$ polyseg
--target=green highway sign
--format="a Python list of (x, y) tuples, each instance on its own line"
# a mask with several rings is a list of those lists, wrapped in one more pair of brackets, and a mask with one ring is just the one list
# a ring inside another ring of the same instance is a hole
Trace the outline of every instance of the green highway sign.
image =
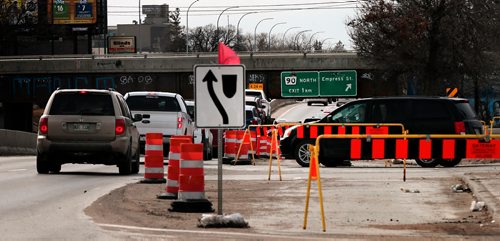
[(350, 96), (357, 96), (357, 72), (354, 70), (340, 70), (338, 71), (322, 71), (284, 72), (281, 73), (281, 93), (282, 97), (327, 97)]
[(319, 96), (357, 96), (357, 74), (355, 70), (346, 70), (344, 71), (319, 71)]
[(317, 97), (319, 94), (318, 86), (319, 88), (318, 72), (314, 71), (305, 71), (301, 72), (281, 72), (281, 93), (282, 97)]

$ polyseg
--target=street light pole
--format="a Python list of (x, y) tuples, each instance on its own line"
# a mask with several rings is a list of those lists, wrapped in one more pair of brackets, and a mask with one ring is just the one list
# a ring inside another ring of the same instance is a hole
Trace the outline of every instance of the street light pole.
[(274, 18), (265, 18), (261, 20), (256, 24), (254, 31), (254, 48), (252, 48), (252, 52), (255, 48), (256, 50), (256, 32), (258, 25), (262, 22), (266, 20), (271, 20)]
[(294, 29), (301, 28), (299, 27), (292, 27), (288, 28), (284, 33), (283, 36), (283, 47), (285, 44), (285, 40), (286, 34), (289, 30)]
[(139, 53), (143, 52), (142, 51), (141, 42), (141, 0), (139, 0), (138, 3), (139, 4), (138, 7), (138, 15), (139, 21), (137, 42)]
[(311, 42), (313, 38), (316, 34), (322, 33), (325, 31), (318, 31), (320, 32), (316, 32), (312, 34), (310, 38), (308, 43), (308, 47), (311, 46)]
[(306, 32), (313, 31), (311, 30), (305, 30), (301, 31), (296, 35), (295, 40), (294, 42), (297, 47), (298, 47), (298, 37), (302, 34)]
[(223, 10), (219, 15), (217, 21), (216, 31), (217, 43), (219, 39), (219, 21), (222, 14), (226, 11), (233, 8), (238, 8), (238, 6), (232, 6), (230, 7), (229, 7)]
[(286, 22), (279, 22), (272, 26), (269, 32), (269, 36), (268, 47), (268, 51), (270, 51), (271, 47), (271, 33), (274, 27), (278, 26), (276, 25), (286, 24)]
[(190, 4), (187, 10), (186, 15), (186, 53), (190, 52), (189, 51), (189, 36), (188, 38), (189, 32), (188, 17), (189, 11), (191, 7), (194, 3), (198, 2), (200, 0), (196, 0)]
[(241, 16), (237, 24), (236, 35), (237, 43), (239, 47), (239, 27), (240, 23), (244, 16), (245, 17), (247, 15), (256, 13), (258, 12), (248, 12)]

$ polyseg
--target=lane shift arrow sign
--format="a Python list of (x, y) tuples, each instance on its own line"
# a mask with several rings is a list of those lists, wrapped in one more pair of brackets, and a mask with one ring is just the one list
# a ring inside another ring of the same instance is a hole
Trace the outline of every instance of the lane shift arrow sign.
[(346, 84), (346, 87), (345, 92), (346, 92), (350, 89), (352, 88), (352, 84)]
[(223, 121), (223, 124), (228, 124), (228, 117), (227, 113), (219, 100), (216, 95), (213, 86), (213, 82), (217, 82), (218, 81), (217, 79), (211, 70), (210, 69), (203, 79), (202, 82), (207, 82), (207, 86), (208, 88), (209, 94), (220, 113), (222, 117)]

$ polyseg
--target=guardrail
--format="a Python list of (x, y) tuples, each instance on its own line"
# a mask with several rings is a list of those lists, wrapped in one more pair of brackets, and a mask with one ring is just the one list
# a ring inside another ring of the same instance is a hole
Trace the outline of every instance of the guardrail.
[(12, 130), (0, 129), (0, 155), (36, 155), (36, 139), (37, 135), (34, 133), (25, 132)]

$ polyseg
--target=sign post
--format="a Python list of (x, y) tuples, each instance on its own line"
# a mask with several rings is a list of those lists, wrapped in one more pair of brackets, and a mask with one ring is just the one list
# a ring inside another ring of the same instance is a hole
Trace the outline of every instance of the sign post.
[(223, 152), (222, 143), (223, 129), (232, 128), (242, 129), (245, 125), (245, 86), (246, 82), (245, 77), (245, 67), (242, 65), (194, 65), (195, 81), (195, 124), (197, 128), (211, 128), (218, 129), (218, 214), (223, 215), (222, 204), (222, 159)]

